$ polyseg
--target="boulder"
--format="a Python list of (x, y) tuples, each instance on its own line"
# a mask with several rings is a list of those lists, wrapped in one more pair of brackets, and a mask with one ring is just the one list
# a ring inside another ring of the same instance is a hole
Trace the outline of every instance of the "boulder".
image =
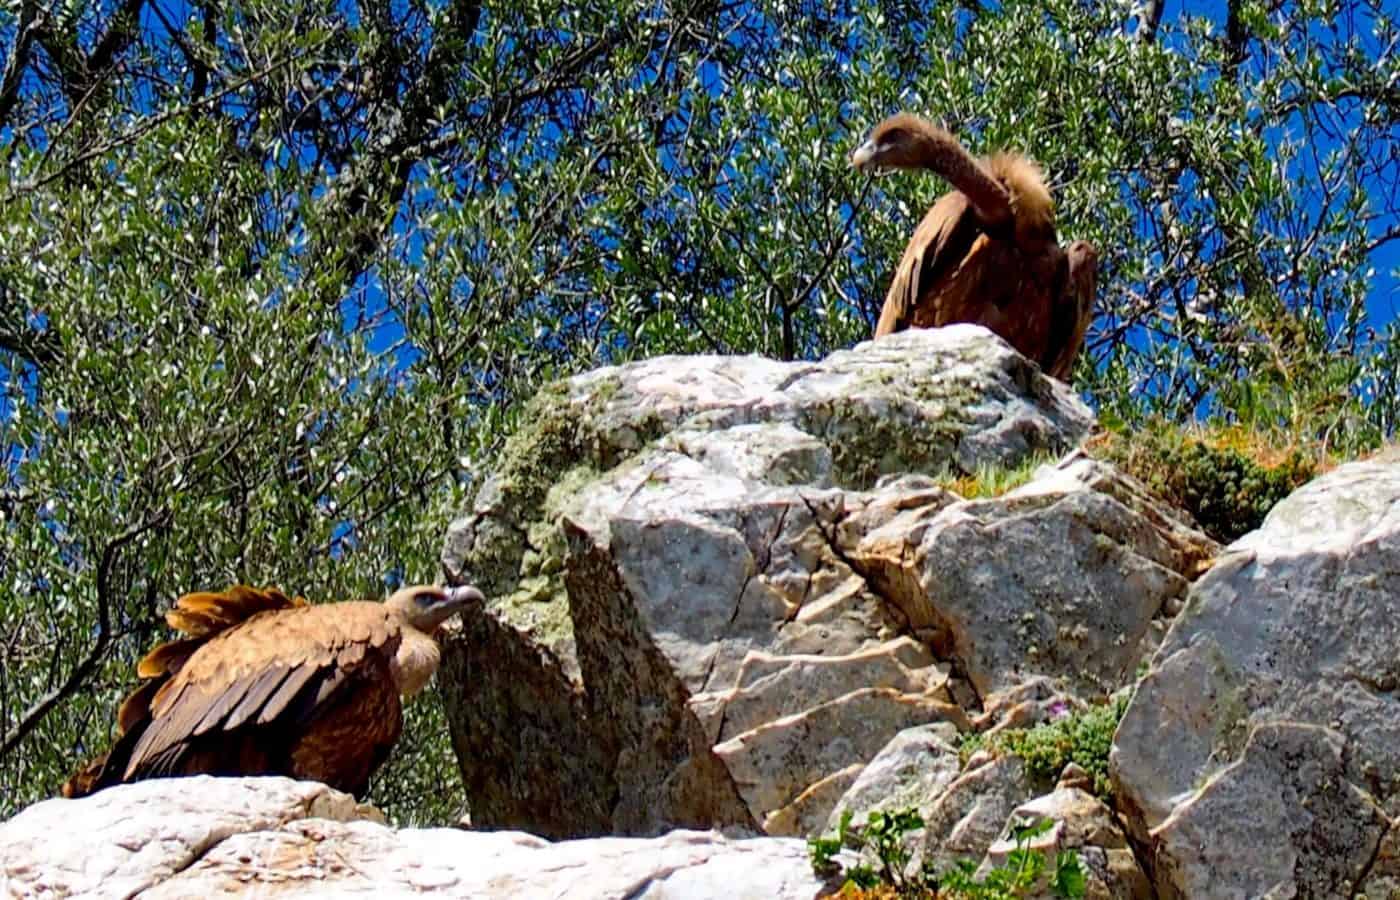
[[(1098, 699), (1125, 683), (1157, 643), (1212, 542), (1111, 467), (1079, 457), (1043, 469), (1003, 498), (965, 500), (937, 483), (937, 477), (1033, 466), (1073, 448), (1092, 422), (1081, 401), (982, 328), (958, 327), (900, 333), (809, 364), (731, 357), (664, 358), (594, 371), (554, 386), (538, 400), (444, 543), (443, 568), (486, 587), (495, 598), (488, 614), (446, 638), (440, 678), (474, 823), (561, 837), (719, 827), (798, 835), (820, 828), (869, 761), (904, 730), (943, 723), (962, 733), (1004, 706), (1029, 722), (1059, 698)], [(1025, 683), (1040, 680), (1032, 701)]]
[(1126, 822), (1154, 866), (1158, 892), (1165, 896), (1343, 896), (1372, 875), (1383, 886), (1394, 870), (1392, 842), (1382, 841), (1400, 815), (1400, 571), (1400, 463), (1377, 460), (1346, 464), (1312, 481), (1275, 506), (1259, 529), (1231, 544), (1209, 572), (1195, 584), (1120, 723), (1111, 757), (1112, 777)]
[(1104, 695), (1131, 681), (1135, 667), (1155, 649), (1170, 602), (1184, 597), (1197, 566), (1215, 552), (1215, 544), (1113, 467), (1084, 457), (1040, 470), (1028, 484), (993, 499), (907, 508), (863, 536), (849, 557), (901, 611), (915, 632), (932, 635), (932, 644), (956, 660), (982, 701), (1018, 688), (1032, 675), (1048, 676), (1067, 692), (1080, 697)]
[(111, 788), (79, 800), (56, 799), (34, 804), (0, 826), (0, 895), (18, 898), (81, 897), (93, 900), (139, 896), (145, 900), (227, 896), (287, 897), (368, 896), (379, 898), (602, 898), (631, 897), (704, 898), (718, 897), (807, 900), (833, 887), (814, 875), (803, 841), (777, 838), (732, 839), (715, 832), (675, 832), (655, 839), (613, 838), (557, 843), (519, 832), (475, 832), (449, 828), (397, 829), (386, 826), (377, 812), (324, 785), (281, 778), (199, 778), (159, 779)]

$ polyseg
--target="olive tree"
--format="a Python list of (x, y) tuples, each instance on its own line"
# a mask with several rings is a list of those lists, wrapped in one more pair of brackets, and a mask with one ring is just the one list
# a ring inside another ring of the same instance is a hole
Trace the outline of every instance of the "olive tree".
[[(1053, 182), (1062, 239), (1090, 238), (1103, 249), (1098, 312), (1075, 382), (1107, 419), (1218, 417), (1351, 450), (1394, 432), (1397, 328), (1376, 318), (1377, 268), (1396, 240), (1396, 25), (1382, 2), (1227, 2), (1220, 16), (1164, 18), (1161, 3), (743, 2), (331, 0), (69, 4), (16, 0), (0, 11), (0, 384), (0, 815), (50, 793), (84, 758), (105, 748), (136, 658), (166, 633), (160, 615), (180, 592), (244, 581), (279, 585), (318, 600), (378, 595), (399, 582), (434, 579), (441, 529), (479, 483), (523, 399), (544, 382), (596, 365), (665, 352), (722, 352), (809, 359), (868, 337), (902, 243), (943, 185), (930, 175), (869, 180), (848, 167), (845, 155), (880, 117), (905, 108), (946, 123), (977, 153), (1013, 146), (1042, 161)], [(465, 807), (435, 696), (412, 704), (406, 738), (374, 785), (374, 798), (402, 820), (448, 822)]]

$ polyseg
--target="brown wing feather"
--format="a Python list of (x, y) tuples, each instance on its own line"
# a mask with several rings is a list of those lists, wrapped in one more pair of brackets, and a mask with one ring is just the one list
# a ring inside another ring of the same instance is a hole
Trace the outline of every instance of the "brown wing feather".
[(936, 309), (930, 308), (929, 301), (939, 297), (946, 283), (963, 261), (979, 233), (979, 225), (966, 197), (956, 192), (941, 197), (930, 209), (911, 237), (888, 291), (874, 335), (878, 337), (918, 324), (924, 326), (944, 324)]
[[(955, 323), (980, 324), (996, 333), (1027, 357), (1042, 363), (1058, 346), (1054, 334), (1057, 299), (1065, 293), (1065, 253), (1054, 241), (1042, 242), (1035, 252), (1026, 252), (1019, 243), (982, 232), (968, 208), (958, 193), (943, 197), (916, 230), (890, 288), (875, 337), (908, 327), (938, 327)], [(960, 209), (964, 211), (955, 219), (946, 214)]]
[[(256, 746), (229, 736), (232, 731), (258, 731), (257, 722), (279, 726), (290, 709), (298, 722), (315, 716), (314, 700), (325, 702), (344, 679), (325, 677), (347, 642), (359, 648), (344, 658), (353, 661), (394, 654), (399, 638), (396, 624), (389, 621), (382, 603), (333, 604), (312, 615), (304, 597), (289, 598), (278, 589), (237, 586), (222, 592), (194, 592), (181, 596), (167, 615), (168, 624), (189, 636), (160, 644), (138, 664), (138, 674), (146, 681), (124, 700), (117, 716), (119, 738), (110, 750), (88, 763), (63, 786), (64, 796), (82, 796), (107, 785), (136, 777), (227, 768), (231, 771), (257, 771), (276, 762)], [(290, 619), (277, 619), (284, 611), (293, 613)]]
[(163, 682), (156, 680), (150, 680), (141, 685), (126, 698), (119, 709), (117, 717), (118, 734), (124, 734), (131, 730), (135, 723), (149, 718), (151, 701)]
[(173, 640), (159, 645), (138, 662), (137, 673), (140, 678), (149, 679), (176, 672), (194, 651), (205, 642), (206, 638), (202, 636)]
[(259, 676), (254, 684), (247, 689), (239, 703), (229, 711), (223, 725), (224, 730), (231, 731), (256, 718), (270, 699), (281, 687), (285, 680), (294, 670), (282, 667), (275, 667), (267, 670)]
[(980, 315), (958, 319), (985, 325), (1008, 342), (1024, 356), (1039, 363), (1049, 351), (1052, 334), (1055, 299), (1064, 279), (1064, 254), (1056, 244), (1047, 244), (1037, 253), (1026, 253), (1012, 242), (989, 240), (985, 257), (979, 261), (983, 275), (980, 281)]
[[(150, 723), (131, 749), (123, 774), (124, 779), (202, 771), (246, 771), (239, 760), (251, 759), (245, 740), (262, 740), (258, 758), (270, 770), (283, 771), (299, 730), (318, 720), (352, 684), (364, 691), (362, 672), (382, 673), (377, 689), (397, 695), (388, 666), (401, 639), (397, 624), (380, 603), (342, 603), (265, 611), (208, 639), (180, 668), (150, 701)], [(341, 752), (372, 754), (374, 748), (361, 742), (361, 749)]]
[(1063, 381), (1069, 381), (1078, 354), (1083, 345), (1087, 330), (1092, 320), (1096, 289), (1097, 261), (1097, 248), (1087, 241), (1076, 241), (1066, 250), (1065, 284), (1053, 311), (1054, 322), (1047, 356), (1042, 362), (1042, 367), (1046, 373)]
[(258, 711), (256, 723), (260, 725), (266, 725), (282, 715), (310, 681), (318, 675), (322, 666), (307, 663), (296, 666), (290, 670), (278, 691), (271, 695)]
[(261, 612), (306, 605), (304, 598), (289, 599), (285, 594), (274, 588), (254, 588), (244, 585), (237, 585), (223, 592), (196, 592), (184, 595), (177, 599), (175, 606), (166, 615), (167, 622), (172, 628), (194, 637), (207, 637), (244, 621)]
[(389, 674), (387, 657), (373, 656), (352, 668), (338, 667), (337, 671), (347, 674), (339, 689), (320, 703), (315, 717), (301, 731), (290, 749), (291, 767), (297, 777), (318, 780), (357, 795), (365, 794), (370, 776), (383, 762), (401, 734), (402, 726), (401, 701)]

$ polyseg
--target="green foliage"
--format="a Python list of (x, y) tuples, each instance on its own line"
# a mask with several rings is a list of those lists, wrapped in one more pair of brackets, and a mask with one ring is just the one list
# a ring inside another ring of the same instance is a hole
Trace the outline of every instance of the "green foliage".
[[(982, 880), (975, 877), (976, 865), (964, 861), (938, 879), (939, 897), (973, 900), (1006, 900), (1027, 895), (1042, 878), (1048, 861), (1045, 854), (1028, 846), (1033, 839), (1049, 832), (1055, 824), (1047, 818), (1038, 821), (1012, 826), (1012, 835), (1016, 845), (1002, 865), (991, 868)], [(1069, 898), (1084, 897), (1087, 879), (1075, 853), (1062, 850), (1056, 854), (1049, 884), (1054, 896)]]
[(808, 840), (809, 854), (814, 870), (820, 874), (828, 874), (840, 865), (834, 859), (850, 838), (850, 825), (853, 815), (852, 810), (845, 810), (839, 820), (837, 834), (832, 837), (815, 837)]
[(1312, 476), (1314, 467), (1297, 453), (1291, 454), (1278, 466), (1268, 469), (1231, 448), (1215, 448), (1201, 442), (1190, 442), (1166, 452), (1164, 459), (1164, 471), (1170, 474), (1165, 483), (1167, 494), (1189, 510), (1206, 531), (1217, 539), (1228, 542), (1258, 527), (1273, 506)]
[[(1033, 840), (1050, 832), (1054, 824), (1050, 819), (1013, 824), (1011, 831), (1015, 846), (1003, 864), (990, 867), (984, 877), (977, 878), (978, 862), (961, 859), (950, 870), (937, 874), (927, 862), (917, 874), (908, 874), (909, 853), (905, 846), (905, 836), (924, 827), (924, 820), (914, 809), (891, 813), (877, 811), (870, 813), (866, 826), (858, 831), (850, 829), (851, 811), (843, 812), (836, 836), (808, 840), (814, 871), (827, 876), (842, 874), (846, 876), (840, 896), (850, 898), (958, 898), (962, 900), (1007, 900), (1028, 895), (1042, 879), (1049, 861), (1043, 852), (1030, 846)], [(1086, 876), (1074, 851), (1059, 851), (1055, 857), (1048, 885), (1056, 897), (1075, 898), (1085, 896)], [(843, 846), (874, 856), (874, 865), (863, 862), (841, 872), (835, 856)]]
[(1114, 732), (1126, 709), (1129, 698), (1125, 693), (1106, 704), (1041, 724), (1029, 729), (1008, 729), (991, 735), (973, 734), (964, 739), (960, 752), (964, 760), (981, 748), (997, 754), (1011, 754), (1022, 758), (1031, 777), (1043, 782), (1053, 782), (1068, 763), (1076, 763), (1092, 777), (1095, 794), (1107, 800), (1111, 795), (1108, 762)]
[(1227, 543), (1260, 526), (1271, 507), (1315, 475), (1318, 468), (1313, 458), (1296, 447), (1278, 450), (1261, 443), (1254, 434), (1237, 428), (1208, 430), (1180, 429), (1157, 421), (1149, 428), (1111, 435), (1100, 442), (1104, 454), (1131, 472), (1162, 498), (1188, 511), (1211, 537)]

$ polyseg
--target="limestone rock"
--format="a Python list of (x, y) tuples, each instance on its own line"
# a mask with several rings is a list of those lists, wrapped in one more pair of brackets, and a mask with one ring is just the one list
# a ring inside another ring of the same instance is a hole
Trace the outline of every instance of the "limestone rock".
[(849, 557), (902, 611), (916, 633), (926, 631), (959, 665), (984, 701), (999, 693), (1016, 689), (1032, 676), (1047, 675), (1076, 697), (1104, 696), (1127, 682), (1161, 637), (1153, 622), (1164, 617), (1168, 602), (1184, 595), (1196, 567), (1216, 549), (1212, 542), (1109, 465), (1081, 458), (1040, 470), (1031, 482), (996, 499), (908, 507), (865, 534)]
[[(445, 640), (442, 685), (474, 822), (484, 827), (523, 827), (553, 837), (609, 833), (652, 834), (676, 827), (735, 827), (797, 834), (819, 826), (863, 765), (904, 728), (941, 721), (969, 727), (959, 700), (977, 700), (964, 686), (949, 685), (949, 662), (852, 560), (862, 534), (905, 512), (958, 501), (916, 473), (965, 472), (1071, 448), (1090, 426), (1089, 412), (1062, 384), (1046, 378), (991, 333), (969, 326), (901, 334), (808, 364), (725, 357), (665, 358), (594, 371), (547, 390), (445, 541), (443, 568), (487, 587), (496, 599), (484, 622), (468, 623)], [(903, 477), (874, 488), (887, 472)]]
[(1376, 856), (1356, 894), (1357, 900), (1392, 900), (1400, 895), (1400, 824), (1393, 822), (1381, 840)]
[(446, 540), (443, 566), (499, 594), (486, 621), (468, 623), (445, 642), (442, 684), (474, 822), (486, 827), (523, 827), (554, 838), (611, 833), (652, 834), (676, 827), (722, 827), (801, 835), (821, 827), (870, 760), (903, 730), (943, 721), (962, 731), (1032, 724), (1053, 709), (1101, 698), (1122, 685), (1161, 638), (1168, 609), (1214, 544), (1111, 467), (1075, 456), (1000, 499), (964, 501), (932, 479), (1070, 448), (1084, 435), (1091, 417), (1078, 400), (983, 329), (968, 326), (903, 333), (810, 363), (781, 364), (758, 358), (665, 358), (587, 373), (547, 390)]
[[(873, 812), (897, 813), (913, 809), (923, 819), (925, 827), (905, 833), (901, 842), (908, 861), (906, 875), (912, 877), (924, 866), (939, 874), (962, 862), (979, 860), (1001, 833), (1012, 811), (1035, 792), (1021, 759), (1011, 756), (995, 758), (985, 753), (974, 755), (963, 768), (956, 745), (957, 730), (946, 722), (907, 729), (899, 734), (868, 764), (833, 808), (820, 834), (830, 836), (837, 832), (841, 818), (850, 813), (850, 827), (858, 832), (866, 827)], [(873, 862), (870, 850), (866, 850), (866, 862)]]
[(964, 859), (978, 860), (1001, 834), (1008, 819), (1016, 808), (1035, 792), (1020, 757), (1004, 756), (980, 763), (977, 759), (969, 760), (967, 769), (942, 792), (929, 799), (920, 810), (925, 823), (914, 858), (916, 864), (927, 864), (940, 873)]
[(0, 826), (0, 895), (24, 897), (61, 896), (128, 897), (149, 889), (189, 867), (212, 848), (239, 833), (277, 829), (285, 823), (305, 819), (344, 822), (381, 818), (378, 814), (356, 804), (353, 798), (318, 783), (269, 778), (234, 781), (203, 776), (193, 778), (144, 781), (107, 790), (79, 800), (56, 799), (32, 805)]
[(1175, 620), (1117, 731), (1111, 761), (1115, 789), (1137, 840), (1159, 855), (1157, 890), (1190, 894), (1212, 878), (1224, 895), (1331, 896), (1360, 881), (1385, 825), (1400, 812), (1400, 557), (1400, 463), (1373, 461), (1344, 465), (1297, 490), (1273, 509), (1260, 529), (1237, 540), (1190, 592), (1185, 611)]
[(1346, 780), (1343, 736), (1327, 729), (1293, 723), (1267, 723), (1255, 727), (1240, 759), (1214, 776), (1152, 832), (1158, 892), (1167, 897), (1239, 896), (1244, 897), (1283, 896), (1328, 897), (1349, 895), (1358, 875), (1368, 867), (1389, 822), (1369, 794)]
[(866, 765), (832, 810), (822, 829), (823, 834), (835, 832), (843, 814), (850, 811), (853, 826), (861, 827), (873, 811), (896, 812), (911, 808), (917, 809), (940, 796), (959, 775), (962, 769), (957, 744), (959, 732), (955, 726), (945, 722), (910, 728), (900, 732)]
[(115, 787), (81, 800), (56, 799), (33, 805), (0, 826), (0, 895), (18, 898), (79, 897), (97, 900), (138, 896), (152, 900), (216, 896), (422, 898), (619, 898), (811, 898), (834, 888), (813, 875), (804, 841), (776, 838), (730, 839), (713, 832), (674, 832), (655, 839), (612, 838), (556, 843), (518, 832), (473, 832), (456, 829), (391, 829), (358, 810), (352, 798), (320, 785), (281, 778), (218, 779), (205, 776), (193, 779), (162, 779)]

